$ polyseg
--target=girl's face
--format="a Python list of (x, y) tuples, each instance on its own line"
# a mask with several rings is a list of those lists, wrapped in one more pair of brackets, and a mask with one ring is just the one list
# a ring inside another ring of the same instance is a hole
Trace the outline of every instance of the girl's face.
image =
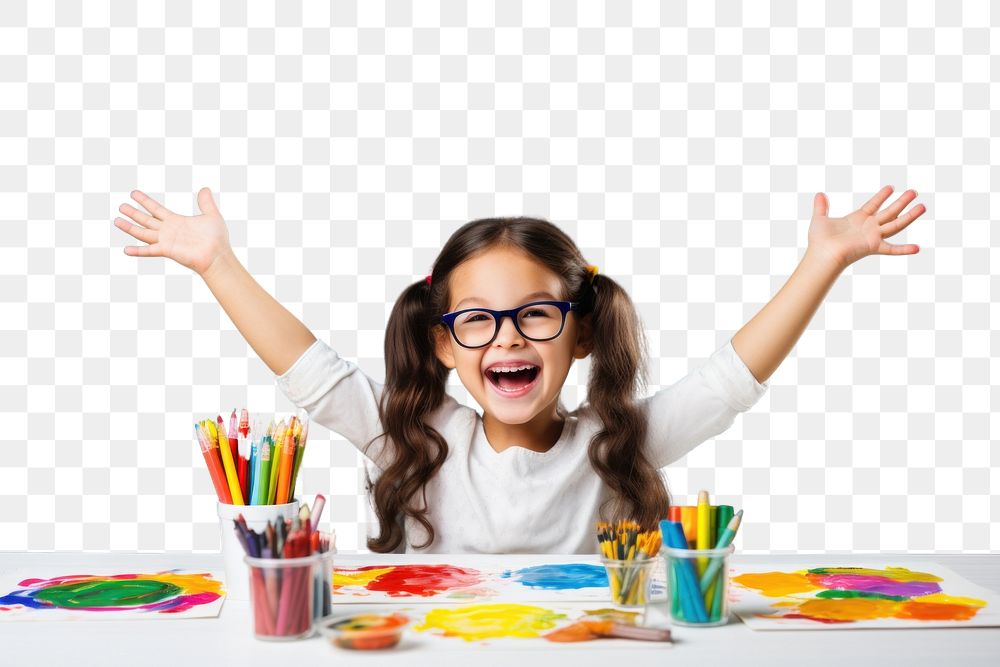
[[(523, 424), (540, 415), (553, 415), (572, 360), (585, 358), (590, 353), (590, 333), (589, 318), (578, 319), (576, 311), (569, 311), (560, 336), (548, 341), (532, 341), (520, 335), (510, 317), (504, 317), (496, 337), (490, 344), (474, 349), (465, 348), (457, 343), (445, 324), (437, 328), (437, 357), (446, 367), (456, 369), (462, 382), (487, 413), (505, 424)], [(505, 310), (538, 300), (565, 300), (559, 276), (521, 251), (507, 248), (498, 248), (486, 251), (460, 264), (451, 274), (449, 312), (480, 306), (496, 310)], [(511, 390), (533, 376), (531, 371), (498, 378), (499, 386), (492, 378), (497, 372), (489, 370), (492, 365), (512, 363), (517, 366), (532, 365), (538, 369), (527, 389)]]

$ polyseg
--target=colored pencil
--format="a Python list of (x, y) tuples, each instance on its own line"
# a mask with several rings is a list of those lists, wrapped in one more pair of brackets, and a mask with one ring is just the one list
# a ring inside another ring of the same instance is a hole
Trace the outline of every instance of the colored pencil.
[(279, 470), (278, 485), (276, 501), (277, 504), (286, 504), (289, 500), (289, 488), (296, 447), (294, 435), (294, 422), (295, 418), (293, 417), (293, 422), (287, 430), (285, 434), (285, 438), (282, 449)]
[(201, 429), (200, 424), (195, 423), (195, 427), (196, 435), (207, 467), (219, 500), (224, 503), (231, 504), (231, 498), (217, 447), (213, 447), (206, 433)]
[(242, 505), (283, 504), (295, 501), (297, 481), (307, 440), (309, 420), (294, 414), (289, 420), (269, 421), (266, 432), (260, 419), (251, 420), (247, 409), (242, 408), (237, 419), (237, 409), (231, 411), (228, 431), (221, 415), (214, 419), (204, 419), (195, 423), (195, 434), (219, 500), (228, 504)]
[(598, 540), (602, 555), (609, 560), (627, 561), (621, 567), (613, 566), (606, 563), (612, 601), (617, 604), (630, 605), (643, 605), (647, 603), (647, 587), (650, 574), (647, 562), (658, 554), (661, 543), (659, 531), (643, 531), (636, 521), (621, 520), (613, 525), (603, 521), (597, 524)]
[(267, 499), (265, 504), (275, 504), (277, 495), (277, 486), (279, 475), (282, 451), (284, 443), (284, 435), (287, 428), (283, 420), (278, 426), (274, 439), (271, 454), (271, 467)]
[(232, 452), (230, 448), (229, 440), (224, 428), (221, 416), (217, 416), (218, 426), (210, 420), (206, 420), (212, 440), (218, 442), (220, 452), (224, 469), (232, 500), (232, 504), (237, 505), (244, 505), (239, 487), (237, 475)]
[(295, 488), (298, 474), (304, 454), (304, 450), (307, 442), (308, 432), (308, 420), (303, 423), (300, 419), (298, 421), (296, 453), (291, 478), (291, 497), (295, 498)]
[[(742, 508), (731, 520), (724, 530), (716, 548), (722, 549), (727, 547), (732, 543), (739, 528), (743, 514)], [(720, 556), (712, 558), (700, 580), (700, 589), (707, 590), (712, 581), (713, 577), (717, 574), (724, 561), (724, 557)]]

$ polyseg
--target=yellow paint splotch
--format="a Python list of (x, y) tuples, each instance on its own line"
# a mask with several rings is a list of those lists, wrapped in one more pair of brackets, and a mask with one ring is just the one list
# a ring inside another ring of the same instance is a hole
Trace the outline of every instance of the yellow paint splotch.
[(468, 641), (505, 638), (532, 638), (541, 636), (541, 632), (553, 629), (559, 620), (566, 619), (566, 615), (541, 607), (519, 604), (498, 603), (494, 604), (466, 605), (454, 608), (436, 608), (427, 613), (422, 624), (414, 627), (416, 631), (438, 630), (445, 636), (459, 637)]

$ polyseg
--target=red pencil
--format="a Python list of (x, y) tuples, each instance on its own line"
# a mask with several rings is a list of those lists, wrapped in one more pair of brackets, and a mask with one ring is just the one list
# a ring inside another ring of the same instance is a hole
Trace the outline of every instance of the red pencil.
[(244, 408), (241, 413), (238, 430), (238, 435), (240, 439), (238, 451), (239, 457), (239, 467), (238, 474), (243, 496), (247, 504), (251, 504), (249, 496), (250, 477), (249, 468), (250, 447), (247, 441), (249, 430), (249, 424), (248, 411)]
[(232, 504), (232, 500), (222, 466), (220, 455), (217, 447), (212, 447), (207, 437), (201, 429), (199, 424), (195, 423), (195, 428), (200, 447), (219, 500), (224, 503), (228, 504)]
[[(241, 493), (245, 499), (246, 495), (244, 489), (244, 478), (245, 470), (238, 446), (237, 423), (237, 416), (235, 408), (232, 412), (227, 437), (230, 449), (232, 453), (237, 480), (237, 485), (240, 487)], [(219, 429), (220, 437), (224, 437), (222, 427), (220, 415), (220, 427)]]

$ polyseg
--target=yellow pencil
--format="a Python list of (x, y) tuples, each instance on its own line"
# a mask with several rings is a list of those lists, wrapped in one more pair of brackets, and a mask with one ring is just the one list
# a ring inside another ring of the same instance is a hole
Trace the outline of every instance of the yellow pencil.
[(275, 504), (277, 499), (277, 487), (281, 458), (281, 453), (284, 445), (285, 435), (287, 431), (287, 426), (283, 420), (277, 427), (277, 437), (271, 453), (272, 465), (268, 489), (268, 494), (266, 504)]
[(210, 419), (206, 419), (205, 422), (208, 427), (212, 440), (217, 442), (219, 447), (222, 461), (233, 505), (244, 505), (242, 494), (234, 461), (228, 438), (224, 432), (220, 433), (215, 423)]

